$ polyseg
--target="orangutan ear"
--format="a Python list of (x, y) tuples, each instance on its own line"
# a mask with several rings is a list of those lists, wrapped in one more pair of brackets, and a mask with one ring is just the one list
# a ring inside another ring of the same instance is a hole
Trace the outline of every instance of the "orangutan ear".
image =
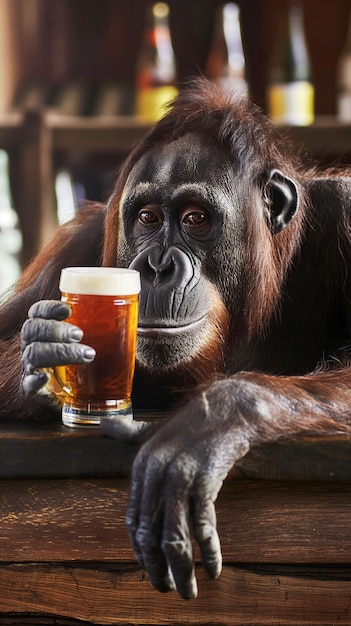
[(270, 172), (269, 179), (266, 184), (264, 194), (264, 200), (268, 211), (269, 219), (269, 223), (272, 233), (276, 234), (283, 230), (290, 223), (297, 211), (299, 203), (299, 198), (297, 186), (293, 180), (283, 174), (280, 170), (275, 169)]

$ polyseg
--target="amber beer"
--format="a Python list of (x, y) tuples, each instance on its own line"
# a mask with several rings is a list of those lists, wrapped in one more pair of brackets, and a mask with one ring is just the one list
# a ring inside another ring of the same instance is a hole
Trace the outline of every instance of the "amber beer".
[(81, 342), (94, 348), (96, 352), (95, 360), (88, 364), (70, 365), (58, 368), (57, 374), (65, 393), (62, 414), (62, 421), (66, 426), (99, 425), (102, 416), (117, 417), (121, 415), (132, 415), (131, 395), (135, 361), (138, 313), (138, 296), (140, 289), (140, 276), (137, 271), (123, 268), (107, 268), (74, 267), (62, 269), (60, 284), (62, 300), (71, 306), (72, 314), (66, 321), (79, 327), (85, 333)]

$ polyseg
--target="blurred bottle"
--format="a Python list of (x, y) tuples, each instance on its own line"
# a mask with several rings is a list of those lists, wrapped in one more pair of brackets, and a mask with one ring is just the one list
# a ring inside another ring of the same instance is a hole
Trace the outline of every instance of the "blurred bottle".
[(77, 116), (86, 115), (88, 112), (89, 92), (89, 88), (79, 81), (70, 81), (58, 87), (54, 96), (49, 104), (50, 109), (62, 115)]
[(47, 103), (51, 96), (50, 88), (48, 86), (44, 86), (38, 83), (32, 82), (34, 83), (21, 84), (16, 92), (12, 104), (12, 108), (16, 110), (38, 110), (46, 108)]
[(169, 25), (169, 6), (163, 2), (158, 2), (149, 8), (147, 14), (146, 29), (137, 65), (137, 86), (136, 109), (137, 115), (149, 121), (154, 121), (160, 118), (164, 112), (166, 104), (176, 96), (177, 92), (175, 81), (176, 75), (174, 54), (171, 39)]
[(90, 113), (91, 115), (104, 116), (112, 116), (119, 115), (126, 116), (134, 114), (135, 102), (135, 89), (134, 85), (129, 85), (111, 81), (109, 82), (104, 82), (97, 87), (95, 93)]
[(19, 259), (22, 246), (22, 238), (17, 215), (13, 207), (13, 201), (10, 188), (9, 171), (9, 162), (8, 155), (4, 150), (0, 150), (0, 292), (3, 292), (12, 286), (20, 276), (21, 268)]
[(227, 3), (218, 11), (215, 26), (213, 40), (207, 63), (206, 72), (209, 77), (217, 82), (226, 90), (230, 92), (236, 92), (241, 96), (248, 96), (248, 87), (245, 76), (245, 59), (241, 32), (239, 7), (234, 3)]
[(314, 89), (311, 76), (311, 66), (304, 31), (302, 7), (297, 3), (292, 2), (290, 6), (285, 6), (284, 23), (279, 32), (276, 45), (274, 49), (268, 76), (268, 89), (267, 98), (268, 112), (272, 119), (278, 123), (284, 123), (294, 125), (308, 125), (314, 122)]
[(58, 224), (60, 225), (65, 223), (73, 218), (77, 212), (77, 202), (75, 192), (74, 184), (71, 173), (67, 169), (63, 169), (58, 171), (55, 177), (55, 193), (57, 209), (57, 214)]
[(341, 122), (351, 122), (351, 14), (350, 16), (347, 36), (337, 67), (337, 115)]

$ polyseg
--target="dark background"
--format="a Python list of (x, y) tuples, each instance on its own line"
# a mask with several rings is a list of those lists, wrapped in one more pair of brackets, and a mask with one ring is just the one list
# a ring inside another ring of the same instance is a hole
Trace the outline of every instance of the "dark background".
[[(0, 0), (9, 14), (8, 44), (13, 70), (11, 91), (15, 92), (20, 85), (35, 81), (51, 86), (77, 80), (92, 84), (108, 81), (134, 82), (136, 59), (143, 31), (147, 0)], [(312, 63), (315, 88), (315, 111), (317, 115), (335, 113), (335, 81), (337, 61), (346, 37), (350, 7), (350, 0), (300, 0), (304, 10), (306, 35)], [(199, 70), (203, 72), (210, 45), (216, 10), (222, 3), (217, 0), (169, 0), (173, 46), (175, 51), (178, 71), (178, 80), (182, 81)], [(264, 108), (267, 66), (279, 26), (281, 12), (285, 0), (239, 0), (250, 90), (254, 99)]]

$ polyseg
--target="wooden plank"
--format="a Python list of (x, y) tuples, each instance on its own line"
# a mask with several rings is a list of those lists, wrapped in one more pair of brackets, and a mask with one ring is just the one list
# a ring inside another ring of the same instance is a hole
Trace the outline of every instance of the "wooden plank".
[[(255, 481), (229, 479), (220, 493), (217, 504), (218, 528), (225, 562), (274, 563), (351, 564), (351, 483)], [(125, 515), (129, 482), (121, 479), (71, 480), (0, 481), (0, 560), (4, 562), (59, 561), (85, 561), (128, 562), (135, 560), (125, 526)]]
[(54, 194), (54, 189), (52, 165), (52, 135), (46, 125), (41, 110), (28, 110), (24, 115), (21, 148), (19, 154), (19, 168), (22, 184), (17, 194), (18, 201), (16, 208), (18, 213), (23, 234), (22, 263), (26, 264), (50, 238), (57, 226), (56, 205)]
[(114, 440), (104, 435), (100, 429), (67, 429), (60, 422), (51, 426), (45, 424), (22, 427), (16, 431), (13, 427), (1, 428), (0, 441), (0, 478), (36, 478), (101, 477), (125, 475), (135, 453), (134, 447)]
[[(103, 477), (125, 475), (135, 452), (134, 446), (118, 442), (104, 435), (99, 428), (91, 428), (69, 429), (63, 426), (59, 416), (51, 417), (45, 420), (22, 422), (14, 421), (0, 424), (0, 478), (20, 478)], [(262, 478), (270, 480), (323, 480), (330, 481), (351, 480), (351, 439), (346, 436), (316, 438), (310, 437), (299, 438), (268, 445), (253, 450), (240, 463), (238, 467), (242, 475), (251, 478)], [(165, 419), (165, 414), (146, 413), (138, 411), (135, 416), (139, 419)]]
[(291, 138), (296, 147), (303, 146), (313, 158), (335, 158), (351, 154), (351, 125), (341, 123), (334, 116), (317, 117), (314, 125), (302, 127), (296, 126), (286, 127), (282, 127), (283, 132)]
[[(60, 415), (50, 414), (45, 418), (23, 422), (15, 420), (0, 423), (0, 478), (51, 478), (125, 476), (135, 452), (134, 446), (119, 442), (107, 436), (98, 428), (78, 428), (74, 429), (63, 426)], [(146, 419), (165, 418), (158, 413), (142, 412), (140, 419)]]
[(144, 135), (150, 126), (143, 121), (135, 117), (119, 116), (84, 117), (74, 116), (64, 116), (52, 113), (47, 113), (45, 117), (45, 123), (52, 133), (54, 149), (75, 152), (83, 151), (113, 153), (122, 153), (129, 152), (134, 143)]
[(270, 480), (309, 480), (338, 481), (351, 479), (351, 440), (349, 436), (334, 437), (301, 437), (269, 444), (256, 449), (252, 449), (248, 455), (238, 463), (238, 468), (244, 476), (252, 478), (262, 478)]
[(128, 486), (127, 481), (101, 480), (87, 482), (78, 480), (68, 480), (8, 481), (0, 483), (0, 499), (1, 503), (0, 520), (1, 533), (0, 538), (0, 560), (11, 561), (37, 561), (101, 560), (134, 560), (124, 521)]
[(11, 112), (7, 113), (1, 113), (0, 118), (0, 148), (5, 149), (10, 149), (17, 146), (23, 137), (23, 114), (19, 112)]
[(226, 562), (236, 561), (270, 563), (351, 563), (351, 536), (348, 530), (351, 520), (351, 483), (334, 483), (298, 481), (242, 481), (228, 480), (219, 496), (217, 508), (218, 530), (222, 545), (223, 557)]
[[(129, 151), (132, 145), (146, 133), (150, 125), (134, 117), (121, 117), (116, 116), (106, 117), (93, 117), (65, 116), (47, 113), (45, 119), (46, 126), (52, 130), (54, 149), (65, 150), (86, 150), (94, 152), (122, 152)], [(276, 126), (284, 135), (288, 135), (297, 146), (303, 145), (313, 157), (338, 156), (351, 153), (351, 125), (340, 123), (335, 116), (318, 116), (312, 126)]]
[(78, 619), (96, 624), (143, 624), (147, 625), (160, 624), (184, 625), (215, 624), (231, 625), (258, 624), (267, 626), (272, 624), (350, 624), (351, 618), (350, 600), (351, 592), (350, 569), (334, 572), (319, 570), (299, 569), (295, 571), (284, 568), (247, 570), (240, 567), (226, 566), (218, 581), (209, 581), (200, 568), (198, 572), (199, 596), (195, 601), (185, 602), (175, 593), (163, 595), (152, 589), (149, 582), (139, 569), (131, 565), (122, 567), (90, 565), (86, 567), (73, 563), (69, 565), (56, 564), (10, 565), (0, 566), (0, 614), (4, 617), (7, 613), (54, 616)]
[[(132, 145), (146, 133), (151, 126), (138, 118), (125, 116), (95, 117), (64, 116), (47, 112), (45, 119), (45, 125), (52, 130), (54, 149), (74, 151), (109, 152), (115, 153), (129, 151)], [(313, 157), (338, 156), (351, 153), (351, 125), (340, 123), (335, 116), (318, 116), (312, 126), (276, 126), (285, 135), (290, 136), (295, 145), (299, 146), (303, 145)]]

